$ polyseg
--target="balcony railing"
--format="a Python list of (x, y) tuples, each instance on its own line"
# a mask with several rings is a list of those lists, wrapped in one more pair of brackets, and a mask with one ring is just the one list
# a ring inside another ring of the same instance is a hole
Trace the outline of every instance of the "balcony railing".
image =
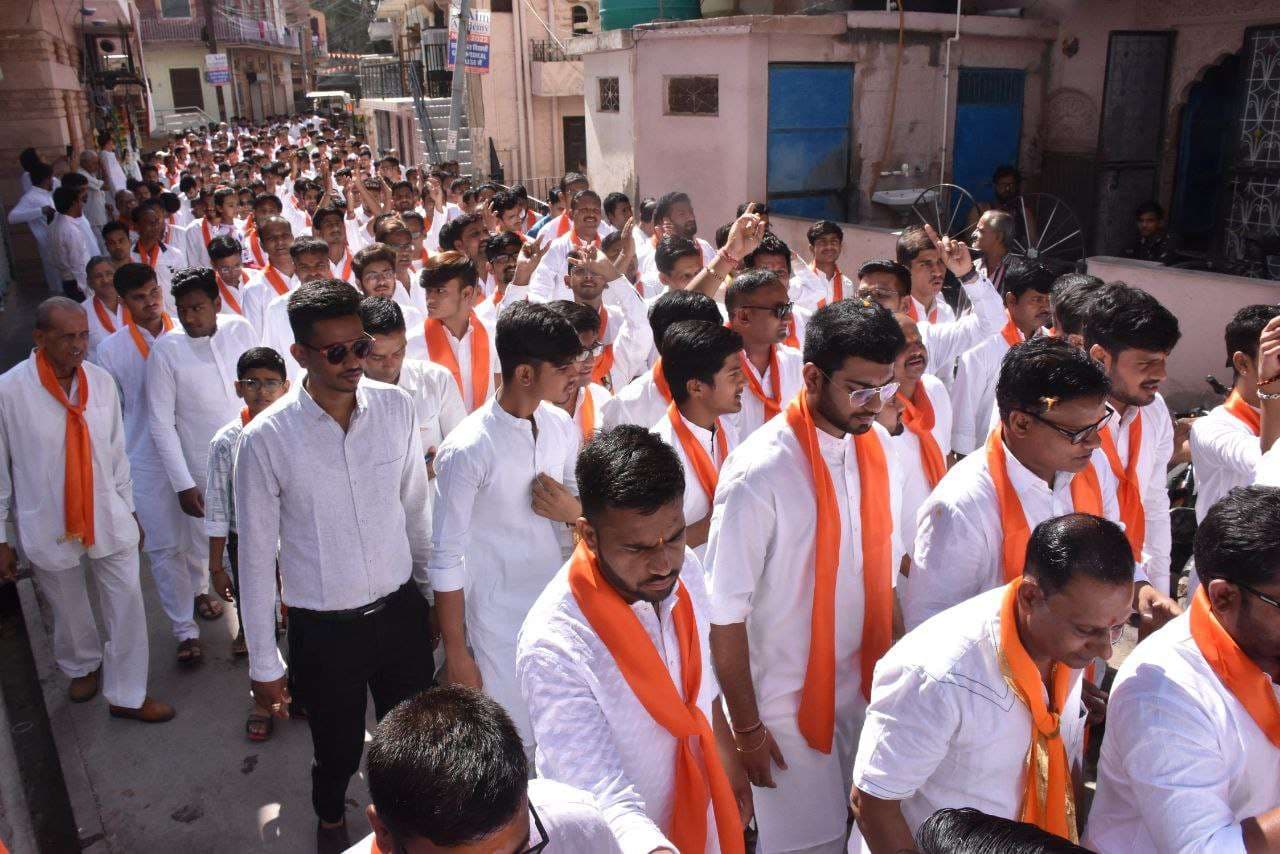
[[(393, 59), (389, 61), (362, 60), (360, 64), (361, 98), (385, 98), (412, 97), (408, 76), (408, 63)], [(425, 72), (421, 62), (414, 61), (422, 80), (423, 96), (427, 98), (450, 97), (451, 72), (435, 69), (429, 64)], [(428, 52), (429, 63), (437, 59)]]
[(576, 61), (576, 59), (567, 55), (559, 44), (550, 40), (530, 40), (530, 50), (532, 61), (537, 62), (557, 62)]
[(141, 17), (142, 42), (205, 42), (211, 36), (217, 39), (220, 45), (258, 45), (298, 49), (298, 40), (295, 30), (288, 27), (278, 27), (274, 22), (237, 15), (216, 14), (210, 27), (206, 19), (198, 16), (186, 19), (170, 19), (159, 17)]
[(174, 19), (143, 17), (139, 22), (142, 42), (201, 42), (206, 40), (206, 23), (204, 17), (196, 17), (188, 19)]

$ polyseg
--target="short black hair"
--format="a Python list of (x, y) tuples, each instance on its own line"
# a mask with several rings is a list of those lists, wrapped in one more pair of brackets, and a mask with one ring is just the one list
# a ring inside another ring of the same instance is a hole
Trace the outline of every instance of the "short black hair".
[(749, 269), (755, 268), (760, 257), (768, 255), (775, 255), (783, 257), (789, 274), (792, 270), (791, 249), (782, 239), (770, 232), (765, 232), (756, 248), (743, 258), (743, 266)]
[(1056, 280), (1050, 293), (1050, 306), (1056, 330), (1059, 335), (1078, 334), (1082, 333), (1088, 311), (1094, 297), (1107, 284), (1098, 277), (1082, 273), (1068, 273), (1061, 276)]
[(1129, 348), (1166, 354), (1174, 349), (1181, 335), (1177, 318), (1152, 295), (1141, 289), (1126, 286), (1108, 288), (1098, 293), (1090, 305), (1084, 328), (1085, 349), (1097, 344), (1114, 357)]
[(295, 262), (301, 255), (312, 254), (322, 254), (328, 257), (329, 249), (328, 245), (320, 238), (309, 235), (305, 235), (295, 238), (289, 249), (290, 256)]
[(720, 322), (696, 321), (681, 321), (671, 325), (665, 332), (661, 345), (663, 373), (676, 403), (683, 403), (689, 398), (688, 381), (695, 380), (710, 385), (729, 357), (737, 355), (742, 349), (743, 342), (740, 334), (726, 327)]
[(659, 347), (669, 326), (681, 320), (703, 320), (711, 322), (724, 322), (720, 310), (714, 300), (700, 292), (679, 290), (662, 294), (650, 307), (648, 317), (654, 341)]
[(113, 276), (113, 285), (118, 295), (124, 296), (133, 291), (140, 289), (149, 283), (156, 281), (156, 271), (147, 264), (129, 261), (123, 264), (116, 270)]
[(1016, 182), (1020, 184), (1022, 180), (1022, 176), (1019, 170), (1011, 164), (1002, 164), (997, 167), (993, 173), (992, 178), (992, 184), (997, 183), (1004, 177), (1012, 177)]
[(510, 822), (524, 804), (527, 791), (528, 764), (522, 741), (511, 719), (499, 704), (479, 691), (456, 686), (432, 688), (398, 704), (377, 725), (367, 752), (366, 770), (371, 799), (379, 818), (399, 840), (425, 839), (438, 846), (452, 847), (486, 838)]
[(575, 470), (583, 516), (591, 522), (608, 508), (637, 510), (647, 515), (681, 498), (686, 488), (683, 467), (676, 452), (655, 433), (636, 425), (625, 424), (599, 432), (579, 451)]
[(772, 270), (764, 269), (748, 269), (733, 277), (725, 293), (725, 307), (732, 314), (746, 298), (763, 288), (778, 284), (787, 285)]
[(639, 221), (643, 223), (652, 223), (656, 212), (657, 200), (651, 197), (647, 197), (641, 200), (639, 208)]
[(482, 223), (482, 217), (478, 214), (464, 214), (445, 223), (440, 230), (438, 237), (440, 249), (444, 251), (454, 250), (465, 228), (475, 223)]
[(738, 205), (735, 215), (735, 220), (742, 217), (752, 205), (756, 205), (754, 213), (761, 216), (767, 216), (770, 212), (768, 204), (761, 202), (756, 202), (748, 201)]
[(1139, 218), (1145, 214), (1153, 214), (1162, 221), (1165, 217), (1165, 210), (1159, 202), (1154, 200), (1149, 200), (1137, 206), (1135, 210), (1135, 219)]
[(701, 249), (692, 241), (684, 237), (675, 235), (668, 235), (662, 237), (658, 243), (654, 255), (655, 266), (659, 272), (665, 275), (671, 275), (678, 260), (684, 257), (696, 257), (701, 263), (702, 257)]
[(304, 344), (310, 341), (316, 322), (352, 316), (358, 316), (362, 295), (348, 283), (339, 279), (327, 278), (303, 284), (290, 294), (287, 301), (287, 316), (296, 342)]
[(690, 197), (687, 193), (679, 191), (675, 191), (666, 193), (659, 197), (656, 203), (654, 215), (654, 221), (659, 223), (664, 219), (668, 218), (673, 207), (679, 204), (685, 204), (692, 205)]
[(110, 234), (119, 231), (125, 232), (127, 234), (129, 230), (128, 227), (117, 219), (112, 219), (105, 223), (101, 230), (102, 235), (104, 239)]
[(1234, 367), (1233, 353), (1241, 352), (1256, 360), (1259, 353), (1260, 336), (1264, 328), (1271, 320), (1280, 315), (1280, 305), (1272, 304), (1256, 304), (1246, 306), (1238, 310), (1225, 328), (1225, 340), (1227, 355), (1226, 367)]
[(519, 208), (523, 203), (522, 199), (513, 192), (506, 190), (500, 190), (493, 195), (490, 202), (496, 214), (500, 215), (509, 210)]
[(1088, 850), (1032, 824), (987, 814), (973, 808), (941, 808), (922, 823), (916, 832), (916, 841), (921, 854), (1088, 854)]
[(367, 296), (360, 303), (359, 312), (365, 332), (371, 335), (393, 333), (406, 331), (406, 325), (401, 307), (391, 298), (379, 296)]
[(587, 305), (568, 300), (555, 300), (546, 304), (567, 319), (578, 334), (589, 332), (598, 333), (601, 325), (599, 312)]
[(1132, 584), (1134, 563), (1132, 549), (1121, 527), (1110, 520), (1084, 513), (1072, 513), (1043, 521), (1034, 528), (1027, 546), (1024, 574), (1036, 579), (1048, 597), (1061, 590), (1076, 576), (1081, 575), (1106, 584)]
[(899, 295), (905, 297), (910, 293), (910, 272), (903, 264), (891, 259), (871, 259), (860, 265), (857, 275), (860, 282), (865, 276), (876, 273), (886, 273), (894, 276)]
[(576, 183), (589, 183), (587, 176), (578, 172), (566, 172), (560, 182), (559, 188), (562, 193), (567, 192), (569, 186)]
[(75, 171), (64, 174), (60, 180), (60, 186), (66, 187), (77, 190), (88, 186), (88, 177)]
[(587, 199), (593, 199), (600, 203), (600, 196), (594, 191), (590, 189), (586, 189), (576, 192), (572, 198), (569, 206), (571, 211), (576, 209), (580, 200)]
[(189, 267), (178, 270), (173, 274), (171, 282), (171, 294), (175, 302), (188, 294), (197, 292), (202, 293), (212, 301), (216, 301), (220, 295), (217, 278), (213, 269), (209, 267)]
[(507, 307), (499, 317), (496, 330), (496, 346), (504, 381), (510, 381), (516, 368), (522, 365), (543, 362), (562, 365), (576, 357), (582, 350), (580, 339), (570, 322), (559, 313), (545, 304), (518, 301)]
[(27, 170), (32, 184), (38, 186), (53, 176), (53, 171), (51, 166), (43, 162), (36, 162)]
[(371, 243), (354, 254), (352, 265), (357, 279), (362, 278), (364, 270), (367, 265), (375, 261), (383, 261), (389, 264), (394, 268), (396, 261), (396, 251), (385, 243)]
[(1238, 584), (1253, 586), (1265, 585), (1280, 578), (1280, 488), (1254, 485), (1235, 489), (1211, 507), (1196, 531), (1193, 548), (1196, 570), (1203, 584), (1215, 578)]
[(501, 255), (515, 255), (521, 250), (523, 243), (517, 234), (506, 232), (501, 232), (490, 237), (483, 243), (483, 249), (486, 260), (490, 261)]
[(1010, 254), (1006, 261), (1002, 287), (1006, 294), (1012, 294), (1017, 300), (1030, 290), (1047, 295), (1051, 293), (1054, 282), (1053, 272), (1037, 262)]
[(286, 366), (281, 354), (272, 348), (264, 346), (259, 346), (248, 349), (241, 354), (236, 364), (237, 379), (244, 379), (250, 370), (257, 369), (265, 369), (277, 373), (282, 380), (287, 378)]
[(932, 240), (921, 226), (912, 226), (903, 230), (897, 240), (895, 249), (897, 262), (908, 268), (920, 253), (929, 250), (936, 248)]
[(813, 364), (828, 375), (840, 369), (847, 358), (855, 357), (879, 364), (892, 364), (906, 346), (905, 336), (893, 314), (878, 304), (862, 300), (847, 299), (834, 302), (817, 310), (810, 318), (806, 328), (803, 346), (804, 362)]
[(806, 239), (810, 247), (814, 245), (818, 239), (824, 236), (837, 236), (843, 244), (844, 233), (839, 224), (829, 220), (818, 220), (809, 227), (806, 231)]
[(624, 204), (630, 204), (630, 200), (626, 194), (617, 191), (609, 193), (605, 196), (602, 204), (606, 217), (611, 217), (619, 205)]
[(210, 241), (207, 248), (210, 259), (215, 261), (222, 258), (234, 256), (240, 257), (242, 253), (242, 247), (239, 241), (232, 236), (223, 234), (213, 237)]
[(345, 209), (331, 202), (319, 207), (312, 216), (312, 223), (313, 229), (318, 229), (324, 220), (331, 217), (336, 217), (345, 223)]
[(1003, 357), (996, 385), (996, 400), (1000, 418), (1004, 421), (1014, 410), (1040, 415), (1053, 405), (1083, 398), (1105, 398), (1110, 389), (1110, 383), (1102, 366), (1080, 349), (1059, 338), (1041, 337), (1015, 344)]
[(419, 283), (422, 288), (437, 287), (455, 279), (461, 280), (461, 287), (477, 287), (479, 281), (477, 268), (467, 255), (458, 251), (448, 250), (432, 256), (425, 264), (419, 275)]
[(53, 205), (56, 212), (62, 214), (66, 214), (76, 203), (79, 199), (81, 194), (79, 188), (71, 187), (64, 183), (55, 189), (52, 194)]

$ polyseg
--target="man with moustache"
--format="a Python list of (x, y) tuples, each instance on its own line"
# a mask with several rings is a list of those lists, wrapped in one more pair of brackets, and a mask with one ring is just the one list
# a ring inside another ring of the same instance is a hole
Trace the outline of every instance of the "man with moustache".
[(583, 190), (573, 196), (569, 208), (572, 226), (566, 234), (553, 240), (535, 272), (530, 285), (530, 299), (536, 302), (547, 302), (558, 299), (571, 299), (572, 295), (565, 280), (569, 270), (568, 254), (590, 247), (598, 249), (601, 235), (602, 212), (600, 198), (593, 190)]
[(742, 409), (730, 418), (740, 442), (779, 413), (801, 387), (803, 359), (800, 352), (784, 344), (788, 334), (788, 322), (795, 308), (788, 298), (788, 290), (784, 279), (768, 269), (752, 269), (735, 276), (726, 291), (725, 305), (729, 315), (729, 327), (741, 336), (743, 344), (739, 359), (748, 393), (742, 397)]
[[(654, 214), (655, 232), (649, 243), (656, 249), (662, 236), (677, 236), (694, 243), (699, 250), (703, 267), (711, 266), (716, 257), (716, 250), (710, 243), (697, 236), (698, 226), (691, 200), (687, 193), (677, 191), (665, 194), (658, 199)], [(662, 292), (662, 283), (659, 276), (661, 270), (656, 262), (655, 253), (648, 252), (643, 254), (638, 253), (639, 263), (639, 276), (645, 287), (646, 297), (652, 297)]]

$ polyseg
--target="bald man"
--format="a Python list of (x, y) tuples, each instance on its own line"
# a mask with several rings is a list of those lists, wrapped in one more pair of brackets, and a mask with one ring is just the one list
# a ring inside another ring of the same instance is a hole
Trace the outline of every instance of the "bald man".
[[(111, 716), (161, 723), (175, 716), (172, 707), (147, 696), (148, 640), (140, 583), (138, 550), (141, 534), (133, 508), (132, 486), (119, 401), (111, 374), (84, 359), (88, 350), (88, 320), (85, 310), (69, 298), (53, 297), (38, 306), (32, 354), (0, 377), (0, 518), (15, 518), (22, 549), (53, 612), (53, 648), (58, 667), (71, 679), (69, 698), (74, 702), (90, 701), (102, 687)], [(17, 555), (4, 530), (0, 530), (0, 583), (15, 579)], [(96, 585), (107, 636), (104, 645), (87, 594), (86, 567)]]

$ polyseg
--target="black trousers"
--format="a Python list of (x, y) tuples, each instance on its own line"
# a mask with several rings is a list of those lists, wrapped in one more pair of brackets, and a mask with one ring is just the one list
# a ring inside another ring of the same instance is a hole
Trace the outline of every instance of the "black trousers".
[(432, 686), (433, 673), (427, 602), (410, 582), (392, 594), (385, 607), (374, 615), (341, 622), (325, 619), (326, 615), (290, 608), (288, 626), (288, 644), (292, 681), (304, 698), (313, 742), (312, 805), (322, 822), (338, 822), (344, 817), (346, 792), (350, 777), (358, 771), (364, 744), (367, 692), (373, 695), (376, 716), (379, 720), (398, 703)]

